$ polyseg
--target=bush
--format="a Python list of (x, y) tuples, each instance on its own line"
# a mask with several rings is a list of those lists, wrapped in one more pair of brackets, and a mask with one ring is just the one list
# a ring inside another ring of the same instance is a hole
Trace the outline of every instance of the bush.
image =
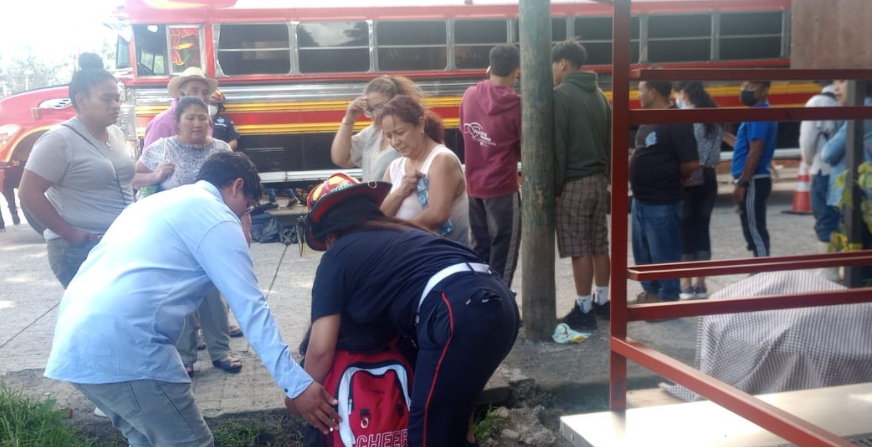
[(68, 411), (56, 409), (56, 402), (52, 399), (41, 401), (35, 401), (24, 396), (21, 392), (9, 390), (4, 384), (0, 383), (0, 447), (67, 447), (72, 446), (93, 447), (93, 443), (85, 438), (76, 430), (63, 421)]

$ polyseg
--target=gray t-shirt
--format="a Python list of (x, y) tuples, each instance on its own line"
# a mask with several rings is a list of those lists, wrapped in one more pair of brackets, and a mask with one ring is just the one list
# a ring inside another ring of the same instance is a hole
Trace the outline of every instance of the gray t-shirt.
[(351, 140), (352, 146), (350, 153), (352, 162), (361, 168), (362, 172), (362, 178), (363, 182), (379, 181), (383, 180), (384, 174), (391, 162), (401, 156), (393, 147), (389, 146), (381, 151), (383, 136), (383, 132), (372, 124), (353, 136)]
[[(115, 125), (108, 126), (109, 144), (104, 144), (92, 136), (78, 118), (74, 117), (57, 128), (46, 133), (36, 142), (24, 168), (50, 181), (52, 185), (46, 192), (46, 197), (64, 221), (76, 229), (94, 234), (103, 234), (125, 207), (133, 201), (132, 181), (135, 169), (134, 164), (126, 149), (123, 131)], [(58, 235), (47, 229), (44, 234), (46, 240), (59, 239)]]
[(208, 158), (213, 154), (219, 152), (232, 152), (229, 144), (221, 140), (213, 139), (210, 143), (201, 146), (182, 144), (176, 136), (158, 139), (144, 151), (140, 158), (141, 162), (149, 169), (154, 172), (162, 162), (167, 161), (171, 162), (175, 165), (174, 173), (161, 183), (161, 187), (165, 190), (184, 185), (195, 183), (200, 169)]

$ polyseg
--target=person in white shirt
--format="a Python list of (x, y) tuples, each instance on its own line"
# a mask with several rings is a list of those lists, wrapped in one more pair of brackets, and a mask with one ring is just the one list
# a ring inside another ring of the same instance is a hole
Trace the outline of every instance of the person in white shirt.
[(254, 164), (241, 153), (223, 152), (212, 155), (202, 166), (196, 183), (178, 187), (137, 202), (124, 210), (91, 253), (69, 285), (60, 304), (52, 348), (44, 376), (71, 383), (105, 413), (133, 447), (214, 446), (213, 438), (193, 398), (190, 379), (175, 348), (184, 325), (184, 318), (198, 308), (207, 289), (214, 283), (230, 304), (250, 344), (254, 347), (275, 381), (293, 401), (308, 422), (326, 434), (340, 419), (332, 406), (338, 403), (293, 360), (257, 283), (240, 220), (254, 205), (263, 192)]
[[(838, 231), (840, 219), (840, 213), (838, 208), (827, 205), (832, 166), (821, 158), (822, 149), (839, 128), (842, 123), (838, 120), (802, 121), (800, 128), (800, 147), (803, 161), (808, 167), (811, 180), (810, 191), (810, 201), (815, 220), (814, 228), (817, 238), (821, 243), (823, 252), (827, 252), (832, 232)], [(807, 100), (806, 107), (836, 107), (840, 105), (835, 95), (835, 86), (831, 84), (823, 88), (822, 92)], [(838, 281), (839, 277), (838, 268), (820, 269), (820, 274), (828, 279)]]

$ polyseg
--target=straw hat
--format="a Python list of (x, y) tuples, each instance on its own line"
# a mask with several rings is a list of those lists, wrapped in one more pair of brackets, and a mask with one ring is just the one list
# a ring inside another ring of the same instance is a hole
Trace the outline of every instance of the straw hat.
[(203, 70), (198, 67), (190, 67), (186, 69), (179, 75), (171, 79), (167, 87), (169, 93), (173, 98), (177, 98), (179, 88), (185, 83), (192, 80), (196, 80), (204, 82), (208, 85), (209, 89), (210, 95), (216, 91), (218, 87), (218, 83), (217, 80), (207, 78)]

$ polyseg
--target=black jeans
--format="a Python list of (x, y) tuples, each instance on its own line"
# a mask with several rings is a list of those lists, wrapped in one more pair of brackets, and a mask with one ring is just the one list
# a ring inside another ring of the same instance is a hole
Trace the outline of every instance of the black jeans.
[(682, 261), (711, 260), (711, 254), (710, 221), (718, 192), (717, 180), (715, 170), (711, 168), (705, 168), (703, 172), (704, 184), (684, 189), (684, 196), (681, 214), (681, 229)]
[(483, 262), (487, 264), (502, 277), (509, 288), (517, 265), (520, 243), (521, 225), (520, 201), (518, 192), (509, 195), (487, 199), (469, 197), (469, 214), (471, 247)]
[(753, 252), (755, 257), (770, 256), (770, 238), (766, 223), (767, 201), (772, 189), (771, 177), (754, 178), (746, 190), (744, 201), (738, 204), (740, 220), (747, 245), (747, 249)]
[(415, 370), (408, 434), (410, 447), (460, 447), (464, 444), (470, 418), (479, 395), (493, 373), (512, 348), (519, 330), (519, 313), (514, 295), (496, 274), (473, 272), (462, 272), (449, 277), (432, 290), (421, 305), (416, 332), (419, 349)]

